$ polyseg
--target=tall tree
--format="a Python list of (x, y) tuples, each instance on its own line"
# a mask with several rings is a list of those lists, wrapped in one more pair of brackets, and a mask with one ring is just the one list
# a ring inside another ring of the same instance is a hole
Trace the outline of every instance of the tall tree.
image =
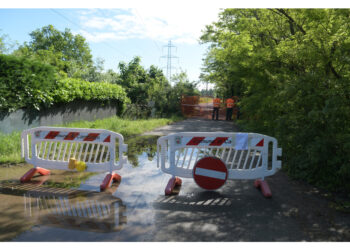
[(186, 72), (185, 71), (181, 71), (181, 72), (172, 76), (172, 80), (174, 83), (174, 87), (180, 96), (183, 95), (190, 95), (188, 96), (195, 95), (199, 95), (199, 91), (196, 89), (197, 85), (197, 83), (189, 80)]
[(147, 74), (145, 69), (140, 65), (141, 59), (140, 57), (134, 57), (128, 64), (124, 62), (120, 62), (118, 68), (119, 66), (120, 76), (121, 82), (120, 83), (126, 90), (130, 99), (134, 103), (145, 104), (147, 101), (147, 93), (146, 78)]
[(92, 58), (91, 51), (88, 44), (86, 43), (85, 38), (78, 34), (77, 35), (73, 35), (70, 30), (66, 28), (63, 32), (56, 29), (51, 24), (40, 29), (38, 29), (30, 33), (31, 39), (32, 39), (29, 44), (29, 48), (35, 52), (42, 50), (51, 50), (51, 49), (55, 52), (61, 53), (62, 58), (61, 59), (65, 61), (75, 61), (78, 65), (83, 66), (91, 66), (93, 62), (92, 63)]
[(151, 65), (149, 69), (147, 71), (147, 81), (148, 103), (151, 104), (152, 107), (154, 103), (154, 108), (156, 109), (158, 114), (161, 115), (167, 113), (169, 113), (168, 93), (171, 91), (171, 87), (162, 70), (153, 65)]
[(1, 35), (0, 38), (0, 54), (3, 54), (5, 52), (6, 48), (4, 40), (4, 37), (5, 39), (4, 35)]
[(7, 34), (0, 34), (0, 54), (2, 54), (9, 53), (17, 44), (17, 42), (12, 41)]
[(91, 51), (84, 37), (78, 34), (74, 36), (68, 28), (63, 31), (57, 30), (54, 26), (48, 25), (30, 33), (31, 40), (28, 44), (26, 43), (15, 52), (15, 55), (23, 55), (27, 57), (35, 57), (55, 66), (64, 72), (68, 73), (69, 71), (84, 70), (93, 66)]
[(224, 92), (228, 92), (232, 89), (241, 96), (241, 108), (245, 127), (251, 131), (263, 132), (277, 137), (284, 147), (284, 160), (287, 160), (286, 169), (293, 175), (335, 190), (350, 189), (350, 184), (346, 180), (350, 179), (350, 164), (345, 155), (350, 148), (348, 141), (350, 137), (350, 60), (350, 9), (226, 9), (220, 13), (218, 21), (206, 27), (201, 38), (202, 43), (211, 43), (204, 62), (204, 76), (213, 82)]

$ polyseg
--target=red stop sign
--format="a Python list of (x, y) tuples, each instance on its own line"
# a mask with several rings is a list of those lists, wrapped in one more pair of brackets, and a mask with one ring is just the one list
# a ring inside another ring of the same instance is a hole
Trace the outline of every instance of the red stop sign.
[(204, 189), (210, 190), (214, 190), (220, 188), (226, 182), (228, 175), (228, 171), (226, 166), (222, 160), (218, 158), (214, 157), (205, 157), (197, 161), (193, 169), (193, 177), (198, 186)]

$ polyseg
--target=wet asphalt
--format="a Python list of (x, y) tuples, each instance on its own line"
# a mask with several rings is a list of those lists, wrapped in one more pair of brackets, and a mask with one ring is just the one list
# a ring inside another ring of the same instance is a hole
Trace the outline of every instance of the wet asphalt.
[[(122, 181), (103, 193), (99, 193), (99, 186), (105, 174), (97, 174), (83, 181), (78, 188), (51, 187), (39, 186), (36, 183), (41, 177), (28, 184), (20, 184), (13, 179), (0, 183), (0, 199), (8, 202), (10, 208), (0, 204), (0, 216), (7, 216), (9, 219), (3, 223), (18, 231), (9, 241), (131, 241), (135, 242), (150, 241), (204, 242), (208, 241), (223, 242), (236, 242), (241, 241), (250, 242), (261, 241), (265, 242), (306, 241), (350, 241), (350, 214), (334, 210), (322, 192), (308, 185), (290, 179), (281, 171), (266, 179), (272, 191), (272, 198), (267, 199), (253, 185), (253, 180), (227, 181), (225, 185), (216, 191), (206, 191), (197, 186), (192, 179), (184, 179), (177, 195), (165, 196), (164, 189), (170, 176), (161, 172), (157, 167), (156, 160), (152, 152), (144, 152), (137, 155), (137, 166), (129, 164), (119, 171)], [(234, 132), (239, 128), (231, 122), (194, 119), (190, 119), (160, 128), (144, 134), (158, 136), (181, 131), (221, 131)], [(52, 177), (65, 182), (70, 182), (65, 172), (53, 171)], [(26, 220), (26, 227), (17, 227)]]
[(238, 132), (239, 128), (236, 124), (230, 121), (220, 120), (215, 120), (196, 118), (190, 118), (192, 119), (187, 119), (173, 124), (162, 127), (149, 132), (144, 133), (143, 135), (156, 135), (160, 136), (167, 135), (171, 133), (186, 132)]

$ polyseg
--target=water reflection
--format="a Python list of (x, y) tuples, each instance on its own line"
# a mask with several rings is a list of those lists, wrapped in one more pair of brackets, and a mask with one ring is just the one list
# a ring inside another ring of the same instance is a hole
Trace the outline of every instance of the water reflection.
[(147, 159), (151, 162), (156, 155), (157, 147), (157, 140), (160, 136), (138, 136), (140, 137), (136, 137), (127, 139), (125, 143), (128, 144), (128, 151), (127, 155), (128, 157), (128, 161), (133, 165), (131, 166), (136, 167), (140, 166), (139, 157), (141, 155), (144, 153), (147, 155)]
[(36, 191), (28, 191), (24, 196), (24, 209), (25, 213), (30, 219), (34, 219), (40, 222), (40, 224), (61, 227), (68, 229), (75, 229), (87, 231), (102, 232), (120, 231), (126, 222), (126, 217), (124, 214), (126, 210), (126, 206), (123, 204), (122, 200), (109, 194), (90, 192), (81, 192), (77, 191), (69, 194), (69, 195), (57, 193), (43, 193)]
[[(122, 181), (105, 192), (99, 193), (99, 184), (105, 173), (81, 173), (53, 170), (51, 176), (36, 176), (30, 183), (20, 184), (18, 179), (23, 171), (23, 166), (10, 176), (8, 172), (11, 168), (0, 168), (0, 175), (5, 174), (6, 178), (0, 182), (0, 198), (5, 202), (12, 200), (16, 203), (16, 209), (14, 204), (0, 209), (0, 215), (7, 220), (0, 226), (0, 241), (11, 239), (17, 241), (141, 241), (152, 240), (152, 236), (155, 231), (154, 223), (155, 213), (152, 202), (162, 195), (168, 178), (156, 166), (156, 144), (157, 136), (145, 136), (130, 139), (126, 142), (129, 146), (128, 155), (130, 164), (125, 165), (118, 173), (122, 176)], [(14, 225), (13, 234), (1, 237), (2, 232), (6, 231), (6, 225)], [(10, 209), (15, 210), (17, 214), (9, 213)]]
[[(15, 195), (23, 197), (23, 203), (24, 209), (23, 218), (30, 221), (33, 225), (37, 224), (64, 228), (103, 233), (120, 231), (126, 223), (126, 207), (121, 199), (112, 195), (112, 193), (103, 193), (91, 191), (75, 190), (60, 188), (47, 188), (38, 186), (33, 183), (25, 184), (17, 184), (1, 183), (1, 193)], [(115, 186), (110, 191), (115, 191), (117, 187)]]
[[(169, 177), (156, 167), (156, 144), (157, 136), (147, 136), (129, 139), (129, 163), (117, 172), (122, 176), (121, 183), (103, 193), (99, 193), (99, 184), (105, 173), (100, 173), (90, 176), (79, 173), (60, 171), (52, 171), (52, 175), (46, 180), (42, 177), (34, 178), (31, 183), (21, 184), (14, 178), (8, 178), (13, 183), (0, 183), (0, 199), (10, 205), (0, 210), (0, 215), (6, 219), (2, 225), (0, 220), (0, 230), (6, 231), (6, 225), (12, 224), (14, 233), (5, 238), (17, 241), (145, 241), (163, 240), (169, 236), (168, 225), (161, 224), (171, 218), (176, 218), (179, 213), (188, 212), (185, 221), (196, 224), (198, 222), (190, 220), (195, 213), (209, 213), (214, 216), (219, 209), (222, 213), (232, 209), (231, 201), (218, 193), (197, 193), (198, 189), (192, 179), (185, 179), (179, 196), (165, 197), (163, 192)], [(9, 211), (16, 211), (15, 215)]]
[[(252, 187), (251, 181), (244, 180), (227, 182), (220, 190), (208, 192), (198, 188), (193, 179), (184, 179), (179, 196), (164, 196), (164, 189), (170, 176), (156, 168), (155, 147), (156, 137), (138, 137), (129, 140), (129, 163), (118, 172), (122, 177), (121, 183), (112, 187), (103, 193), (99, 193), (99, 185), (105, 174), (101, 173), (95, 174), (54, 171), (47, 181), (42, 177), (35, 177), (31, 183), (20, 184), (18, 178), (32, 166), (20, 165), (0, 168), (0, 241), (94, 241), (228, 241), (267, 241), (336, 240), (341, 241), (349, 239), (349, 218), (345, 216), (338, 217), (341, 221), (331, 225), (327, 222), (315, 227), (306, 223), (316, 218), (309, 218), (309, 210), (318, 211), (319, 201), (309, 194), (305, 194), (302, 189), (289, 188), (280, 190), (272, 199), (268, 200)], [(276, 173), (277, 178), (270, 182), (277, 187), (289, 181), (280, 173)], [(308, 203), (302, 206), (311, 208), (305, 213), (295, 201), (300, 200), (300, 196)], [(321, 215), (327, 219), (334, 211)], [(305, 229), (301, 230), (300, 225)], [(307, 236), (303, 230), (307, 231)]]

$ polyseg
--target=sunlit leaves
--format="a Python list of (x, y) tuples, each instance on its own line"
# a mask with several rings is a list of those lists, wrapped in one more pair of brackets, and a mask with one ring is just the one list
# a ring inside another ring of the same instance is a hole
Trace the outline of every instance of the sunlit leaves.
[(349, 165), (348, 158), (344, 145), (350, 133), (350, 36), (349, 9), (225, 9), (219, 16), (219, 20), (208, 27), (201, 37), (202, 42), (211, 44), (204, 62), (204, 79), (216, 83), (217, 92), (225, 96), (233, 94), (241, 97), (242, 122), (247, 130), (269, 134), (277, 137), (284, 150), (284, 165), (290, 174), (335, 190), (345, 189), (350, 190), (348, 171), (343, 170)]

